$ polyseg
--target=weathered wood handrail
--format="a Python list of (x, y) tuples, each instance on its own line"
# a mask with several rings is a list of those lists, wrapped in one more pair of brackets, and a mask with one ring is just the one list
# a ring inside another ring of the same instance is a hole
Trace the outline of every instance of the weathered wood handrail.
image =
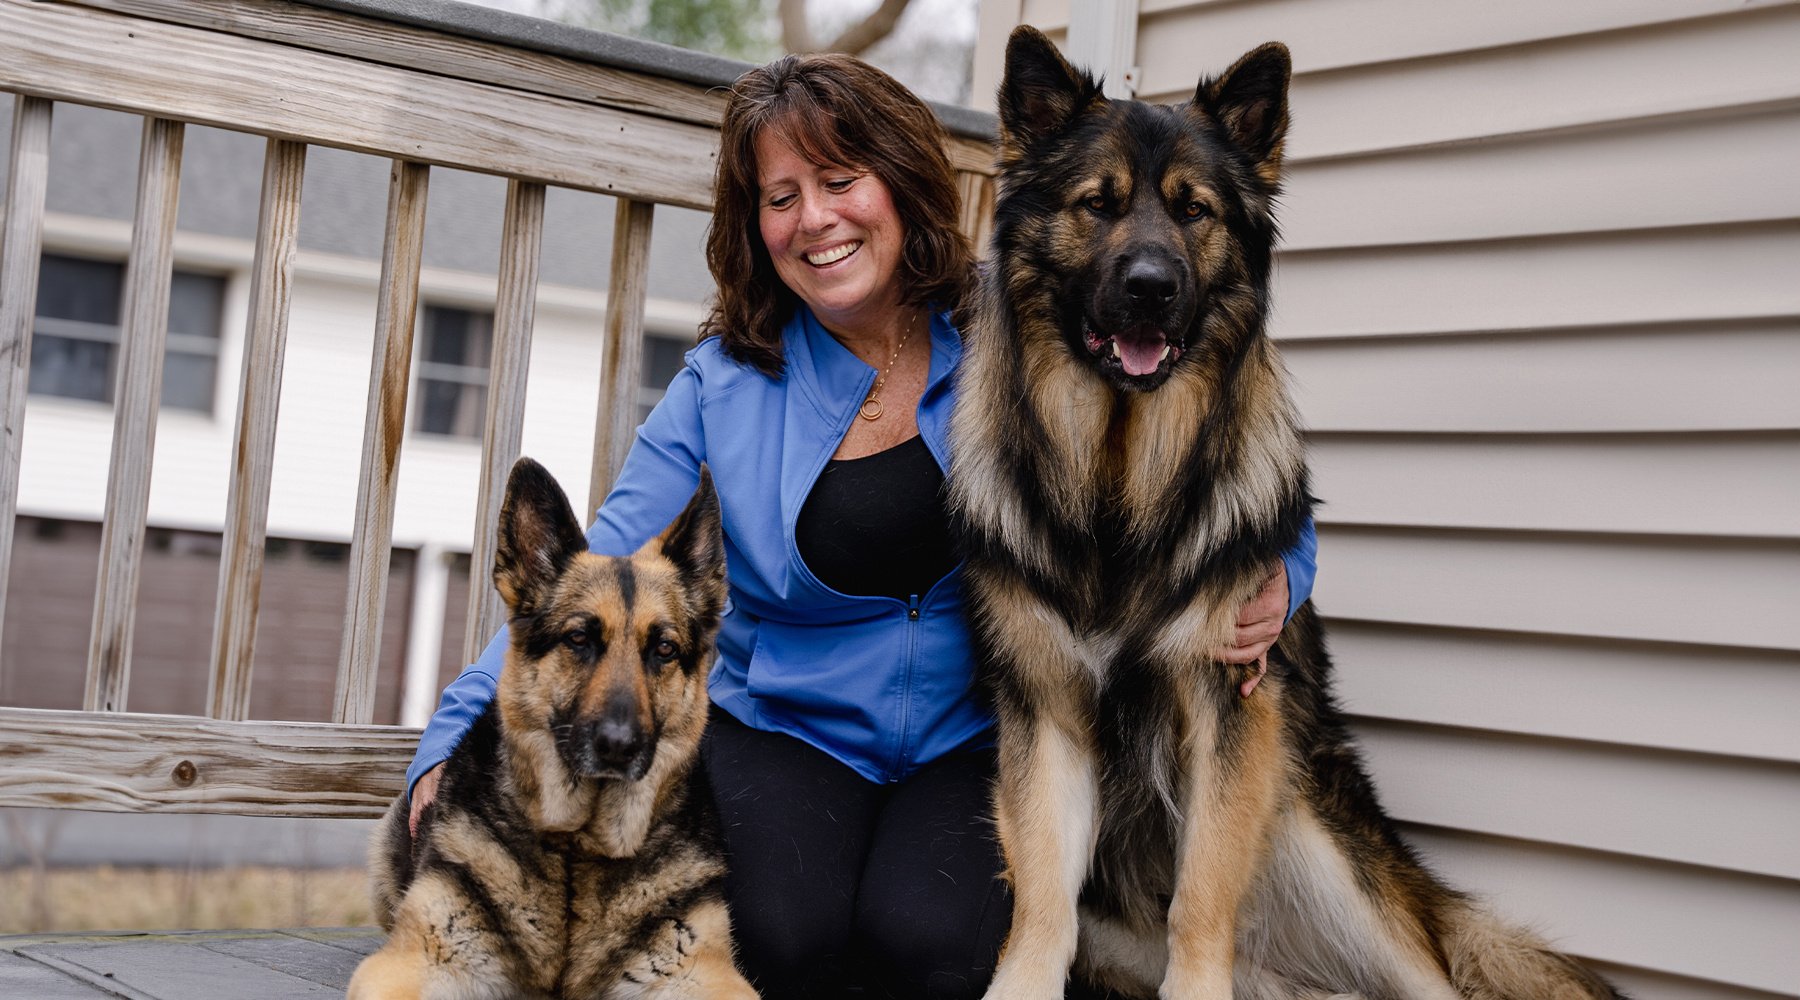
[(278, 722), (230, 722), (183, 716), (102, 713), (11, 708), (0, 710), (0, 747), (5, 748), (5, 763), (0, 768), (0, 805), (118, 811), (200, 812), (323, 817), (370, 817), (380, 815), (394, 795), (418, 738), (416, 731), (400, 727)]
[[(17, 95), (0, 268), (0, 602), (10, 558), (53, 102), (88, 104), (145, 117), (138, 203), (127, 272), (113, 458), (84, 712), (0, 708), (0, 805), (331, 816), (374, 816), (398, 788), (416, 731), (373, 725), (378, 650), (392, 544), (395, 491), (405, 423), (430, 168), (439, 165), (509, 178), (464, 651), (472, 659), (501, 618), (486, 578), (504, 473), (519, 450), (547, 187), (564, 186), (618, 198), (588, 505), (598, 506), (634, 431), (654, 206), (708, 207), (725, 84), (745, 67), (723, 60), (463, 6), (389, 0), (60, 0), (0, 0), (0, 89)], [(246, 721), (304, 166), (310, 144), (347, 149), (393, 160), (344, 629), (331, 724)], [(145, 537), (184, 125), (194, 123), (268, 136), (219, 579), (210, 661), (206, 718), (122, 714), (127, 704), (132, 628)], [(983, 237), (992, 201), (988, 120), (960, 109), (945, 109), (968, 232)]]

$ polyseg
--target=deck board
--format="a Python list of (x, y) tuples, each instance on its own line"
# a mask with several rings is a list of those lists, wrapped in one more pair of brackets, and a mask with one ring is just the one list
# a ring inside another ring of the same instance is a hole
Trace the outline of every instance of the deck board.
[(104, 997), (132, 1000), (236, 1000), (251, 996), (264, 1000), (341, 997), (356, 964), (380, 943), (380, 933), (372, 928), (314, 929), (292, 931), (256, 930), (143, 934), (41, 935), (0, 937), (0, 997), (29, 997), (37, 1000), (97, 1000)]
[(371, 954), (379, 948), (384, 936), (372, 928), (354, 928), (310, 928), (287, 930), (283, 932), (288, 935), (329, 945), (354, 952), (361, 957)]
[(318, 942), (282, 934), (265, 937), (210, 940), (201, 944), (205, 949), (248, 961), (283, 974), (316, 983), (341, 993), (347, 986), (354, 969), (364, 956), (360, 953)]
[(115, 995), (86, 984), (56, 969), (9, 951), (0, 951), (0, 997), (39, 1000), (92, 1000)]

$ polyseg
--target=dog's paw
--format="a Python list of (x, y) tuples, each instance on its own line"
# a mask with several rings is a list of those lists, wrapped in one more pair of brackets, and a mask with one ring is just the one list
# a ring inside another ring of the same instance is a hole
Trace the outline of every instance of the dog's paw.
[(424, 964), (417, 955), (384, 948), (364, 959), (357, 967), (347, 988), (347, 1000), (420, 1000), (423, 996)]

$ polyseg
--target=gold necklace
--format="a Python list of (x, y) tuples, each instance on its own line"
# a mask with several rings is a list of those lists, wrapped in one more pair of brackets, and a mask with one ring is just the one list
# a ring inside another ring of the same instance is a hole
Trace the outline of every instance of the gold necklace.
[(859, 409), (859, 414), (864, 420), (875, 421), (883, 415), (883, 408), (879, 398), (888, 376), (897, 361), (898, 356), (917, 324), (920, 313), (915, 312), (913, 321), (898, 342), (887, 365), (879, 374), (867, 397)]

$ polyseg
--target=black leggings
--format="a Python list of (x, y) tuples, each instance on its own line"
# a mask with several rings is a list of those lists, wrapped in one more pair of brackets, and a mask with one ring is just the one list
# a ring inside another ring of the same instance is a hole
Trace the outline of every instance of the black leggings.
[(991, 820), (990, 791), (996, 761), (993, 749), (956, 752), (934, 761), (898, 785), (873, 784), (832, 757), (796, 738), (752, 729), (714, 707), (703, 753), (722, 819), (730, 863), (727, 885), (740, 964), (766, 1000), (843, 996), (861, 990), (868, 996), (944, 1000), (979, 997), (985, 990), (1011, 920), (1011, 895), (999, 875), (1003, 867)]

